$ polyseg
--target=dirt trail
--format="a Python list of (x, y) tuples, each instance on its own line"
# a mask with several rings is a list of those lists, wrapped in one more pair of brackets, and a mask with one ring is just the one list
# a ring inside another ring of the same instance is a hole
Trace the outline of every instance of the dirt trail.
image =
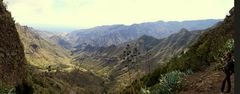
[[(222, 82), (225, 76), (223, 71), (219, 71), (213, 70), (213, 67), (210, 67), (204, 71), (198, 72), (191, 75), (185, 77), (184, 80), (184, 89), (178, 94), (222, 94), (221, 92), (221, 88)], [(230, 93), (223, 93), (226, 94), (234, 94), (234, 73), (231, 77), (231, 82), (232, 88)], [(225, 87), (225, 91), (226, 89), (228, 87)]]

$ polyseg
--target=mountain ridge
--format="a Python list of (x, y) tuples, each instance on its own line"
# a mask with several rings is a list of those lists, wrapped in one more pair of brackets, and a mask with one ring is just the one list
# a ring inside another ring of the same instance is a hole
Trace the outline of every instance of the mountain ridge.
[(205, 29), (211, 26), (220, 21), (221, 20), (199, 20), (195, 21), (191, 21), (173, 22), (175, 21), (167, 22), (151, 22), (138, 24), (128, 25), (130, 26), (124, 25), (116, 25), (110, 26), (112, 25), (105, 26), (101, 26), (88, 29), (78, 30), (81, 32), (76, 31), (66, 34), (67, 40), (72, 42), (73, 44), (80, 45), (83, 43), (85, 43), (89, 44), (93, 46), (107, 46), (120, 44), (128, 41), (136, 39), (145, 34), (145, 35), (149, 35), (159, 39), (162, 38), (166, 37), (174, 33), (176, 33), (181, 30), (179, 29), (185, 28), (191, 31), (194, 30), (200, 30)]
[(101, 47), (105, 47), (113, 45), (117, 45), (126, 42), (137, 39), (143, 35), (147, 35), (152, 36), (159, 39), (164, 38), (170, 35), (179, 31), (183, 28), (185, 28), (189, 30), (189, 31), (206, 29), (212, 26), (221, 21), (223, 21), (220, 19), (206, 19), (202, 20), (198, 20), (178, 21), (166, 21), (148, 22), (136, 24), (128, 25), (119, 24), (113, 25), (109, 25), (97, 26), (92, 28), (76, 30), (64, 34), (60, 33), (56, 33), (41, 31), (39, 31), (40, 35), (45, 39), (61, 46), (67, 49), (70, 49), (79, 46), (87, 44), (88, 45)]

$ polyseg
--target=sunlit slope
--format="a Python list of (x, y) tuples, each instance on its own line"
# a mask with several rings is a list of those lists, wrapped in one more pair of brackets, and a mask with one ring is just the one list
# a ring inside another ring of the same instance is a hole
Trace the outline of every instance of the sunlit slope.
[(26, 57), (29, 63), (35, 66), (42, 68), (44, 68), (50, 65), (55, 65), (64, 67), (64, 66), (69, 64), (71, 59), (71, 58), (68, 51), (64, 49), (59, 46), (49, 42), (44, 39), (34, 32), (33, 33), (34, 29), (26, 26), (21, 26), (18, 24), (16, 25), (17, 29), (17, 30), (20, 36), (21, 41), (23, 42), (25, 51)]

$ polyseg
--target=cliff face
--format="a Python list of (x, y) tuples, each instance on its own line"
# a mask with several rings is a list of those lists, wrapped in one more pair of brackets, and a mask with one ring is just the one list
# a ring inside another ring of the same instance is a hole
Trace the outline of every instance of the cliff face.
[(19, 36), (16, 29), (14, 21), (11, 16), (10, 12), (7, 11), (4, 5), (2, 0), (0, 0), (0, 81), (2, 84), (9, 85), (15, 85), (20, 82), (25, 75), (25, 69), (26, 61), (25, 57), (22, 43), (20, 41)]

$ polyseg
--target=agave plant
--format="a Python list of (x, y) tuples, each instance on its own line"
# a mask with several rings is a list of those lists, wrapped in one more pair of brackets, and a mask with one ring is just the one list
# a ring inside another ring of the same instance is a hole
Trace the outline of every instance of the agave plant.
[(152, 87), (150, 91), (151, 91), (151, 94), (174, 94), (176, 90), (182, 89), (181, 88), (181, 79), (185, 74), (185, 73), (177, 71), (173, 71), (171, 72), (170, 72), (164, 75), (162, 75), (159, 83)]

